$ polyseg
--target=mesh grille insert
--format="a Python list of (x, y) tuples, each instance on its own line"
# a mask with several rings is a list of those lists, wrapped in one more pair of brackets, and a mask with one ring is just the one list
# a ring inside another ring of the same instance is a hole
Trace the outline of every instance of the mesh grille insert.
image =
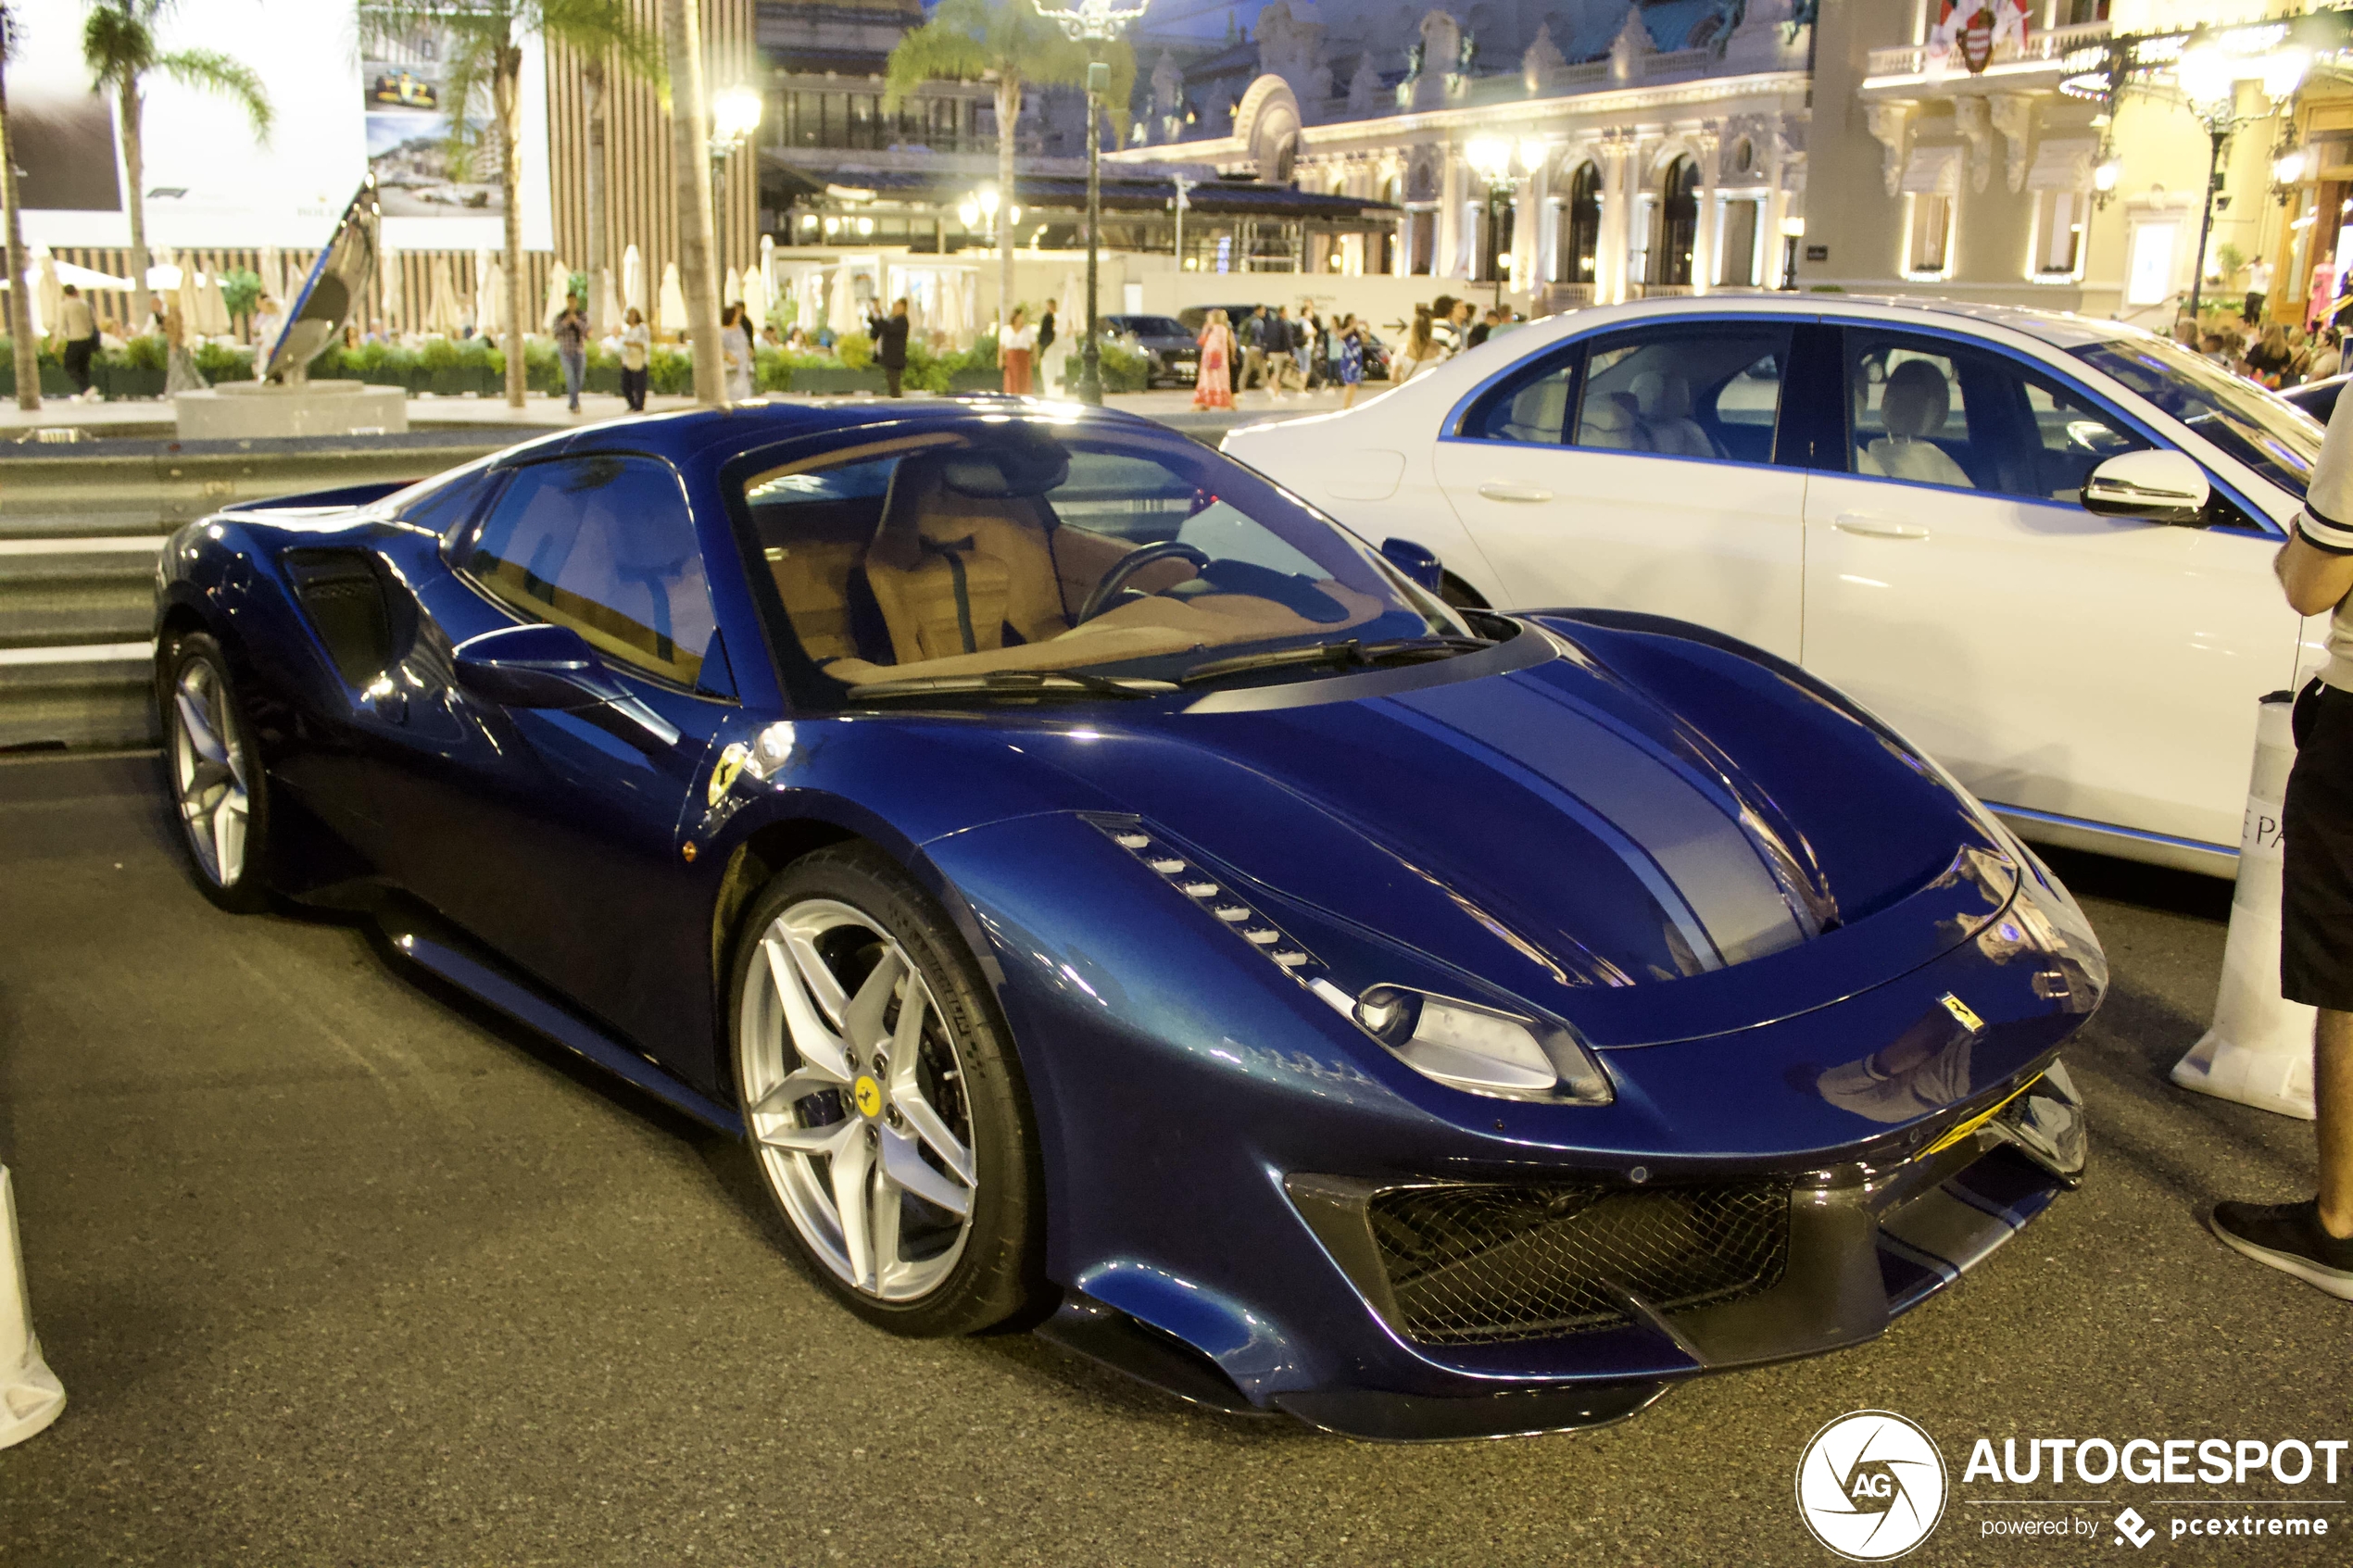
[(1374, 1236), (1407, 1336), (1432, 1344), (1491, 1343), (1540, 1338), (1619, 1327), (1635, 1321), (1619, 1294), (1630, 1291), (1662, 1314), (1714, 1305), (1770, 1289), (1787, 1267), (1789, 1185), (1784, 1181), (1755, 1180), (1638, 1189), (1595, 1184), (1460, 1185), (1391, 1189), (1374, 1196), (1368, 1209)]

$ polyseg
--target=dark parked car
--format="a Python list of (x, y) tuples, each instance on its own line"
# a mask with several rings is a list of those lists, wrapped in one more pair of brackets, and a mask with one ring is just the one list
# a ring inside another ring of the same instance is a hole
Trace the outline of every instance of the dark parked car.
[(2324, 426), (2330, 422), (2341, 390), (2353, 376), (2340, 375), (2308, 383), (2284, 391), (2281, 395), (2302, 409)]
[(1150, 364), (1147, 375), (1147, 387), (1167, 382), (1189, 386), (1196, 381), (1199, 355), (1195, 332), (1188, 332), (1178, 320), (1164, 315), (1116, 314), (1101, 318), (1105, 330), (1147, 355)]
[(1135, 417), (990, 397), (839, 408), (749, 404), (562, 431), (408, 488), (377, 485), (240, 506), (186, 524), (162, 552), (156, 636), (170, 799), (198, 886), (233, 912), (291, 900), (372, 914), (393, 952), (738, 1140), (818, 1284), (866, 1322), (913, 1337), (1019, 1325), (1203, 1404), (1378, 1437), (1456, 1436), (1587, 1425), (1625, 1416), (1699, 1374), (1858, 1345), (1948, 1288), (2079, 1179), (2085, 1126), (2058, 1052), (2101, 1000), (2107, 966), (2082, 911), (2038, 859), (1905, 740), (1796, 666), (1702, 627), (1618, 610), (1455, 611), (1437, 597), (1438, 558), (1401, 541), (1377, 550), (1250, 470)]

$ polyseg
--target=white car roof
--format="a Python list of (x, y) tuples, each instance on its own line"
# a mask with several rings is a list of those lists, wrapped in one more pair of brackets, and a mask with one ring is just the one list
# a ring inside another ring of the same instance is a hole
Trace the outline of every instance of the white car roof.
[(1655, 298), (1606, 307), (1590, 307), (1546, 320), (1546, 324), (1584, 324), (1599, 310), (1617, 320), (1638, 320), (1692, 312), (1783, 313), (1809, 318), (1828, 314), (1859, 315), (1894, 319), (1958, 318), (2016, 331), (2062, 351), (2135, 335), (2144, 330), (2123, 322), (2067, 312), (1994, 304), (1977, 304), (1928, 297), (1837, 293), (1730, 292), (1721, 294)]

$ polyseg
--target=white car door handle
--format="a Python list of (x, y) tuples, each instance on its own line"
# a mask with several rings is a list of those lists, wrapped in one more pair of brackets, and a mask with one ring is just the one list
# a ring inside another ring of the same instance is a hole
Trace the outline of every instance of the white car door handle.
[(1485, 498), (1501, 502), (1540, 503), (1553, 500), (1553, 492), (1540, 488), (1492, 482), (1478, 484), (1478, 494)]
[(1840, 531), (1856, 534), (1906, 540), (1926, 540), (1930, 532), (1922, 526), (1897, 519), (1859, 512), (1841, 512), (1834, 517), (1833, 525)]

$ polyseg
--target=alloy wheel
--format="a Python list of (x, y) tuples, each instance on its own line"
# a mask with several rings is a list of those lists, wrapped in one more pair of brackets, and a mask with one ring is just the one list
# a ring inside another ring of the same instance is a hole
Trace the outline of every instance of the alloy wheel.
[(787, 906), (762, 933), (744, 991), (738, 1039), (749, 1130), (762, 1168), (803, 1240), (841, 1279), (863, 1295), (892, 1303), (918, 1300), (937, 1287), (954, 1267), (970, 1234), (976, 1187), (971, 1121), (957, 1043), (929, 987), (900, 942), (862, 910), (838, 900), (813, 897)]
[(180, 814), (199, 867), (216, 885), (224, 889), (235, 885), (244, 873), (250, 804), (246, 760), (229, 713), (225, 684), (217, 668), (199, 657), (186, 663), (174, 685), (173, 777)]

